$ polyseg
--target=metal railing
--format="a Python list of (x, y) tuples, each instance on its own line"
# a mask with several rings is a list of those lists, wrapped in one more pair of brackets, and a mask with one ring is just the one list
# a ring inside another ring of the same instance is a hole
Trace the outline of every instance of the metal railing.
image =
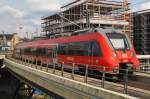
[(0, 51), (0, 55), (5, 55), (12, 54), (12, 51)]
[[(48, 60), (43, 62), (42, 58), (39, 63), (39, 60), (34, 60), (33, 58), (29, 57), (21, 57), (21, 56), (16, 59), (11, 57), (6, 57), (18, 63), (23, 64), (32, 68), (33, 68), (47, 72), (48, 72), (52, 73), (56, 75), (60, 75), (60, 76), (69, 78), (73, 80), (77, 80), (86, 83), (90, 83), (91, 85), (90, 81), (93, 79), (97, 79), (97, 83), (103, 88), (105, 88), (106, 84), (106, 82), (111, 81), (111, 82), (115, 81), (119, 82), (122, 86), (118, 85), (124, 90), (122, 91), (124, 94), (128, 94), (128, 86), (129, 78), (128, 78), (130, 74), (129, 72), (134, 72), (134, 71), (126, 69), (118, 69), (119, 72), (120, 70), (119, 78), (118, 76), (114, 75), (112, 75), (110, 76), (109, 72), (106, 71), (112, 69), (111, 67), (103, 66), (92, 66), (92, 67), (87, 64), (82, 64), (70, 62), (66, 62), (58, 60), (60, 61), (58, 62), (51, 62)], [(66, 68), (66, 66), (70, 66), (70, 69)], [(101, 72), (97, 71), (97, 69), (101, 70)], [(117, 77), (117, 79), (115, 78)], [(95, 68), (92, 68), (93, 67)]]

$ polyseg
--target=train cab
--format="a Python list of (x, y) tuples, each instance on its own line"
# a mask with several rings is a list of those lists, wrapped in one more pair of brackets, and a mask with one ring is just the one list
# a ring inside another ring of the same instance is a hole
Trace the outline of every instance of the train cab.
[[(106, 55), (103, 56), (105, 62), (104, 63), (103, 65), (105, 66), (109, 66), (113, 68), (113, 71), (112, 69), (108, 69), (109, 72), (109, 70), (114, 73), (116, 73), (114, 72), (119, 73), (118, 69), (122, 70), (120, 69), (127, 69), (132, 71), (138, 69), (139, 65), (139, 62), (136, 56), (136, 54), (134, 50), (134, 46), (133, 48), (131, 41), (130, 43), (130, 40), (126, 34), (121, 32), (122, 31), (118, 31), (111, 29), (106, 29), (108, 30), (103, 30), (103, 32), (99, 31), (100, 35), (104, 35), (102, 36), (104, 37), (106, 42), (108, 43), (103, 47), (105, 47), (104, 50), (106, 50), (102, 53)], [(100, 44), (101, 47), (103, 44)], [(100, 42), (101, 43), (101, 39)]]

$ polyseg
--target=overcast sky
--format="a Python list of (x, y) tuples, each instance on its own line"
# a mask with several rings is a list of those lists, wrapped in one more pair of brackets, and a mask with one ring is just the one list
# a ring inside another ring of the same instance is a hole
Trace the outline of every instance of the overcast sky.
[[(40, 33), (41, 18), (44, 16), (50, 15), (53, 13), (57, 12), (61, 6), (70, 2), (74, 0), (0, 0), (0, 34), (3, 29), (6, 33), (10, 33), (19, 32), (19, 27), (22, 26), (23, 28), (21, 31), (21, 34), (18, 35), (22, 35), (26, 36), (25, 32), (27, 32), (32, 33), (36, 31), (36, 29), (37, 27)], [(146, 9), (150, 8), (150, 0), (130, 0), (132, 7), (133, 12), (134, 11), (137, 10)], [(149, 1), (145, 3), (139, 3), (143, 1)], [(132, 4), (136, 4), (138, 2), (138, 4), (136, 5), (132, 5)]]

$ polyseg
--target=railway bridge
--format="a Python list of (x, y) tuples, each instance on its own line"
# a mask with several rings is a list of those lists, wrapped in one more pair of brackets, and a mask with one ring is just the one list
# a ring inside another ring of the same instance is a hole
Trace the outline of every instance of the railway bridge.
[[(31, 86), (31, 89), (37, 88), (37, 87), (43, 91), (49, 94), (55, 94), (54, 98), (59, 99), (109, 99), (134, 99), (141, 98), (148, 99), (150, 96), (150, 84), (149, 86), (150, 80), (150, 75), (149, 73), (141, 72), (136, 72), (134, 79), (134, 81), (130, 81), (130, 79), (125, 80), (125, 82), (114, 82), (105, 80), (105, 72), (102, 77), (102, 78), (97, 79), (97, 78), (89, 76), (87, 71), (85, 71), (85, 74), (81, 74), (75, 73), (74, 68), (71, 69), (73, 70), (68, 72), (64, 70), (63, 65), (61, 67), (63, 68), (58, 68), (58, 70), (54, 63), (54, 65), (50, 69), (49, 64), (45, 65), (38, 65), (28, 61), (28, 60), (22, 61), (24, 60), (19, 60), (8, 57), (4, 58), (3, 56), (5, 68), (14, 76), (20, 81), (18, 82), (23, 82)], [(29, 96), (31, 97), (34, 91), (35, 90), (31, 91)], [(18, 86), (15, 91), (18, 92), (20, 88)], [(142, 83), (137, 83), (137, 81), (141, 82)], [(142, 76), (142, 81), (141, 79)]]

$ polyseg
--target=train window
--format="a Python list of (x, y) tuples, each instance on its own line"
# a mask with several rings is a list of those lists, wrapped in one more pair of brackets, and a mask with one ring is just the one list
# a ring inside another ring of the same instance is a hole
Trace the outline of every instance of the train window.
[(63, 46), (58, 46), (56, 43), (55, 45), (51, 45), (48, 49), (47, 47), (47, 56), (51, 57), (52, 58), (56, 58), (57, 57), (57, 53), (62, 53), (62, 49), (60, 48)]
[(69, 55), (74, 55), (85, 56), (89, 56), (89, 53), (88, 53), (90, 49), (90, 42), (77, 42), (69, 44), (69, 49), (68, 47), (69, 51), (68, 49)]
[(129, 50), (130, 49), (128, 41), (125, 35), (124, 34), (116, 33), (107, 33), (107, 36), (110, 42), (115, 50)]
[(41, 55), (44, 55), (42, 56), (46, 55), (46, 48), (42, 48), (41, 51)]
[(25, 47), (24, 51), (25, 55), (27, 53), (26, 49)]
[(36, 55), (39, 56), (39, 49), (37, 47), (36, 51)]
[(70, 43), (60, 44), (58, 50), (58, 54), (67, 55), (82, 56), (101, 56), (102, 54), (100, 50), (100, 47), (96, 41), (89, 41), (87, 42), (76, 42)]
[(67, 55), (68, 51), (68, 44), (67, 43), (65, 44), (60, 44), (58, 47), (58, 54)]
[(25, 48), (24, 51), (25, 54), (30, 54), (31, 53), (31, 49), (29, 48)]
[(24, 54), (24, 49), (22, 47), (20, 50), (21, 55), (22, 54)]
[(36, 55), (36, 48), (31, 48), (31, 54)]
[(102, 56), (102, 52), (100, 47), (98, 43), (96, 41), (92, 41), (91, 44), (92, 49), (91, 47), (90, 57), (91, 56), (99, 57)]
[(46, 55), (50, 57), (52, 57), (52, 50), (53, 52), (52, 48), (47, 48), (47, 50)]
[(46, 55), (46, 49), (44, 48), (41, 49), (41, 54), (44, 55)]
[(36, 54), (40, 56), (42, 56), (46, 55), (46, 48), (39, 48), (36, 50)]

